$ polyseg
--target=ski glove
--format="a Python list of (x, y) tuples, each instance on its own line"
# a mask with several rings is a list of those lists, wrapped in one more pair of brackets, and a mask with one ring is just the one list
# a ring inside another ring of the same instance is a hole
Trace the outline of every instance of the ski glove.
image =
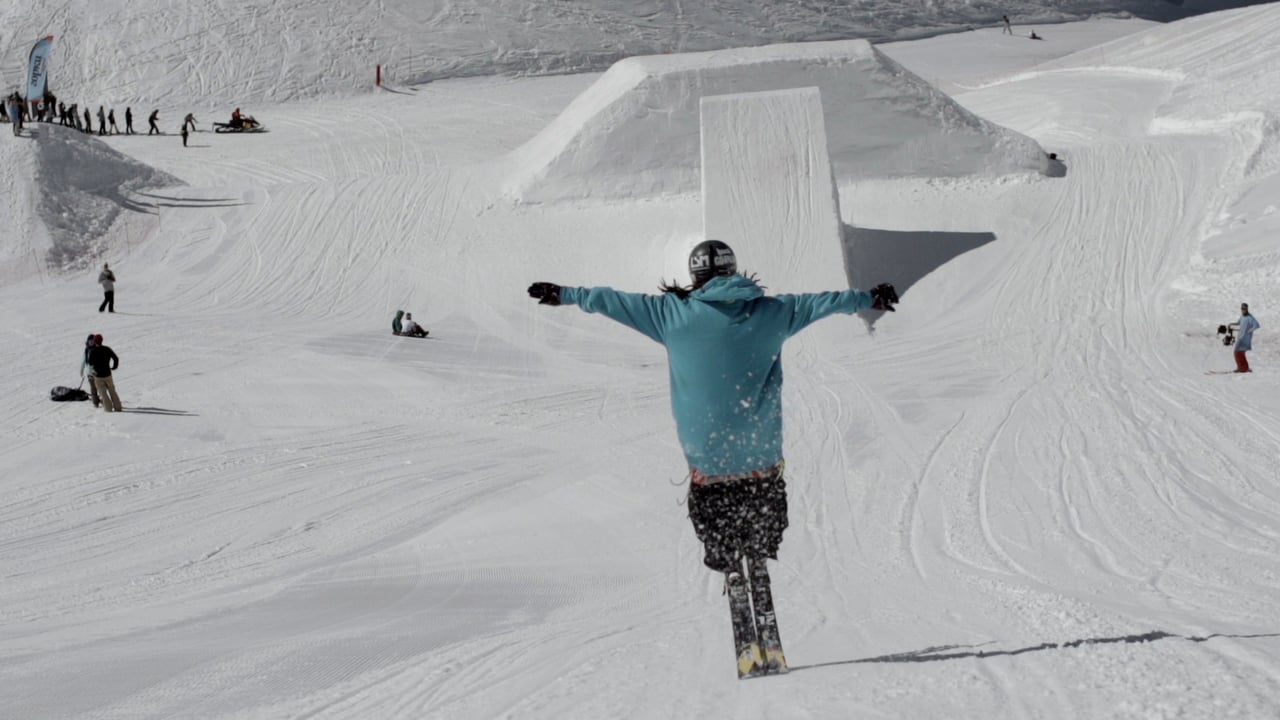
[(883, 283), (874, 287), (870, 292), (873, 299), (873, 309), (888, 311), (896, 311), (894, 305), (900, 301), (893, 285), (887, 283)]
[(560, 297), (560, 293), (561, 287), (553, 283), (543, 282), (535, 282), (529, 286), (528, 293), (531, 298), (539, 299), (539, 304), (556, 306), (561, 304)]

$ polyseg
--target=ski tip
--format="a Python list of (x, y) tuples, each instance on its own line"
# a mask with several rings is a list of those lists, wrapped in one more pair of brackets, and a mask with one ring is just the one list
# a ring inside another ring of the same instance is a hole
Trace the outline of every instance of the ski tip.
[(774, 649), (770, 648), (765, 648), (765, 662), (767, 673), (771, 675), (787, 674), (789, 670), (786, 660), (781, 648)]
[(762, 650), (757, 644), (753, 644), (739, 652), (738, 665), (738, 679), (745, 679), (768, 676), (789, 674), (789, 669), (785, 657), (780, 650)]
[(763, 655), (758, 644), (750, 643), (739, 649), (737, 661), (738, 678), (743, 679), (764, 675), (766, 668)]

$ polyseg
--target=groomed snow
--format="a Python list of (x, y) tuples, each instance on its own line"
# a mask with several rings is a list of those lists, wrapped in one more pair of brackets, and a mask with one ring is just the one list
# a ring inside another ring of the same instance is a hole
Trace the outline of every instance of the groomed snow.
[[(96, 138), (42, 125), (26, 140), (0, 133), (3, 327), (0, 432), (0, 713), (19, 718), (833, 718), (1259, 718), (1280, 715), (1280, 354), (1271, 338), (1279, 277), (1276, 50), (1280, 5), (1269, 4), (1170, 23), (1106, 18), (1040, 29), (1042, 43), (993, 28), (876, 47), (986, 121), (1028, 137), (1063, 160), (1056, 173), (845, 178), (838, 186), (848, 273), (858, 284), (895, 281), (902, 307), (868, 327), (855, 317), (823, 320), (788, 345), (786, 401), (790, 528), (772, 575), (792, 675), (742, 683), (734, 679), (722, 583), (705, 570), (683, 506), (685, 473), (671, 421), (662, 348), (596, 315), (533, 305), (523, 290), (534, 279), (647, 291), (677, 274), (682, 250), (703, 233), (703, 206), (697, 194), (523, 206), (504, 196), (503, 158), (541, 131), (601, 76), (465, 78), (358, 97), (334, 113), (330, 96), (241, 103), (271, 129), (257, 136), (213, 135), (198, 101), (225, 97), (177, 78), (156, 84), (167, 136)], [(76, 383), (83, 338), (98, 331), (122, 358), (116, 381), (128, 413), (47, 401), (49, 387)], [(57, 192), (49, 146), (69, 146), (86, 176), (139, 182), (110, 209)], [(1232, 366), (1214, 331), (1244, 300), (1261, 319), (1249, 376), (1204, 374)], [(69, 245), (51, 229), (63, 210), (110, 222), (85, 256), (58, 271), (29, 256)], [(799, 283), (830, 270), (802, 262), (778, 268), (738, 258), (765, 282)], [(117, 313), (98, 315), (97, 265), (117, 270)], [(390, 335), (394, 310), (410, 310), (432, 333), (426, 341)], [(92, 74), (97, 88), (135, 83), (136, 65), (122, 62)], [(188, 149), (173, 133), (186, 105), (202, 122)], [(213, 35), (190, 67), (228, 67)], [(72, 30), (91, 37), (93, 9), (67, 5)], [(276, 3), (271, 25), (303, 20), (303, 3)], [(283, 68), (312, 50), (284, 42), (272, 57)], [(43, 206), (30, 189), (58, 195)]]

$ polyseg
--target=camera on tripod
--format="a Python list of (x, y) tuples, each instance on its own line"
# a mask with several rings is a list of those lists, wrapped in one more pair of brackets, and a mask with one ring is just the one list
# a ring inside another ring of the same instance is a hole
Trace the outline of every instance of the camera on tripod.
[(1238, 329), (1238, 325), (1234, 323), (1230, 325), (1219, 325), (1218, 327), (1217, 334), (1223, 336), (1221, 341), (1224, 346), (1231, 346), (1235, 341), (1234, 331)]

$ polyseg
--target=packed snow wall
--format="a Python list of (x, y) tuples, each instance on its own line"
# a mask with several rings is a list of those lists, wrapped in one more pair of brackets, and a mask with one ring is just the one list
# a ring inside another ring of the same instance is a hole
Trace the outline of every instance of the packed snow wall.
[(664, 56), (633, 57), (620, 61), (578, 97), (536, 137), (509, 155), (505, 191), (522, 202), (542, 202), (582, 197), (611, 198), (692, 192), (699, 188), (699, 101), (705, 96), (811, 87), (821, 91), (831, 160), (838, 179), (917, 176), (941, 177), (1047, 171), (1045, 153), (1032, 139), (982, 119), (877, 50), (864, 40), (766, 46)]
[(841, 245), (841, 222), (838, 199), (831, 173), (820, 93), (816, 87), (705, 97), (701, 103), (702, 188), (704, 237), (722, 240), (734, 248), (741, 272), (767, 271), (770, 292), (780, 293), (843, 288), (846, 281)]

